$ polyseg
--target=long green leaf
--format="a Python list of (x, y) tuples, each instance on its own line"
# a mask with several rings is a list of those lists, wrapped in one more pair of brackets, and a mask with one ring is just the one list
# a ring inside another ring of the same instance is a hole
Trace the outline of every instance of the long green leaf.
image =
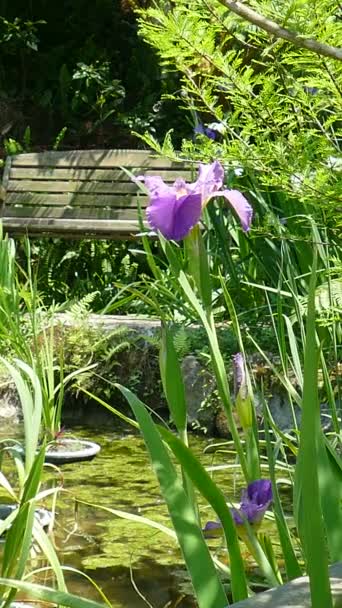
[(317, 450), (318, 476), (320, 493), (322, 509), (325, 525), (330, 556), (333, 562), (342, 561), (342, 555), (342, 466), (341, 459), (321, 431), (318, 438), (317, 445)]
[(181, 369), (179, 361), (170, 332), (167, 327), (163, 323), (161, 334), (161, 343), (159, 357), (160, 372), (164, 391), (173, 421), (176, 426), (177, 430), (181, 433), (185, 431), (187, 423), (187, 413), (185, 397), (185, 391)]
[(104, 608), (105, 604), (101, 604), (91, 600), (84, 599), (75, 595), (39, 585), (12, 579), (2, 577), (0, 580), (0, 585), (24, 591), (26, 595), (30, 598), (54, 603), (60, 606), (64, 606), (68, 608)]
[(26, 473), (31, 468), (35, 455), (38, 442), (39, 430), (39, 424), (35, 427), (33, 423), (35, 405), (33, 396), (26, 381), (17, 368), (1, 357), (1, 361), (9, 371), (14, 382), (19, 396), (23, 414), (25, 438), (25, 451)]
[(292, 542), (290, 533), (284, 514), (278, 491), (276, 476), (276, 469), (271, 441), (269, 426), (269, 412), (264, 399), (263, 400), (263, 409), (267, 459), (269, 470), (269, 475), (272, 482), (274, 512), (283, 556), (288, 580), (290, 580), (301, 576), (302, 572), (298, 562)]
[(319, 490), (317, 445), (319, 440), (321, 431), (317, 384), (318, 364), (318, 353), (316, 341), (315, 322), (315, 294), (317, 258), (315, 253), (309, 292), (306, 331), (306, 338), (304, 364), (304, 378), (302, 408), (302, 419), (300, 433), (300, 445), (295, 474), (294, 498), (296, 519), (299, 534), (303, 544), (310, 584), (312, 608), (332, 608), (332, 600), (328, 569), (328, 556)]
[(232, 591), (234, 601), (238, 601), (247, 597), (247, 585), (244, 570), (244, 566), (240, 551), (238, 538), (234, 522), (230, 511), (227, 506), (225, 498), (210, 476), (189, 448), (182, 443), (178, 438), (166, 429), (161, 427), (160, 434), (172, 450), (180, 463), (201, 494), (213, 508), (222, 524), (226, 539), (229, 554), (232, 577)]
[(162, 494), (167, 505), (170, 515), (192, 582), (199, 608), (225, 608), (227, 604), (227, 598), (223, 587), (215, 568), (201, 530), (198, 525), (195, 510), (187, 495), (172, 463), (158, 431), (144, 405), (133, 393), (121, 385), (116, 385), (128, 401), (137, 419), (156, 474), (158, 478)]
[(63, 591), (67, 591), (66, 584), (65, 585), (63, 570), (55, 550), (51, 541), (40, 524), (36, 520), (33, 525), (33, 535), (35, 539), (39, 545), (43, 553), (50, 563), (53, 570), (55, 574), (58, 587), (59, 590)]
[(183, 271), (180, 270), (178, 280), (186, 296), (201, 320), (206, 331), (211, 351), (212, 359), (212, 364), (214, 369), (219, 395), (226, 413), (230, 431), (233, 437), (234, 443), (246, 482), (252, 481), (249, 474), (248, 466), (234, 418), (232, 409), (233, 409), (224, 361), (219, 346), (214, 321), (212, 315), (208, 318), (201, 304), (192, 289), (187, 277)]
[(196, 225), (186, 237), (184, 240), (184, 247), (187, 253), (190, 273), (194, 280), (205, 311), (210, 312), (212, 304), (212, 291), (211, 278), (210, 274), (208, 256), (203, 240), (201, 229), (199, 225)]

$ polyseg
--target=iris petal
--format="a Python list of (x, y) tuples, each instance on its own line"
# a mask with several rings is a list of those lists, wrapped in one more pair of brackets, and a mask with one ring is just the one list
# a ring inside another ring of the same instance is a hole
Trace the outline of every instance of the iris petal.
[(270, 480), (266, 479), (259, 479), (249, 484), (242, 494), (241, 501), (239, 509), (231, 509), (232, 515), (236, 524), (240, 525), (247, 520), (250, 524), (259, 523), (262, 519), (265, 513), (272, 501), (272, 485)]
[(181, 197), (177, 201), (177, 208), (174, 217), (174, 227), (173, 231), (174, 235), (172, 238), (177, 241), (183, 239), (198, 222), (200, 220), (202, 208), (201, 194), (197, 193), (196, 193)]
[(259, 505), (268, 504), (272, 501), (272, 485), (270, 479), (259, 479), (249, 484), (247, 490), (247, 499)]
[(248, 202), (246, 198), (237, 190), (223, 190), (219, 192), (216, 195), (223, 196), (226, 198), (237, 215), (241, 223), (242, 227), (245, 232), (249, 230), (251, 225), (253, 214), (253, 210), (251, 206)]
[(158, 193), (151, 197), (149, 206), (147, 209), (147, 218), (149, 223), (152, 228), (161, 232), (166, 239), (178, 241), (183, 239), (189, 232), (194, 225), (199, 221), (201, 213), (201, 198), (200, 194), (192, 194), (177, 198), (173, 189), (169, 188), (168, 192)]
[(250, 227), (253, 213), (252, 208), (245, 197), (238, 190), (220, 190), (223, 184), (224, 172), (223, 168), (218, 160), (210, 164), (200, 164), (198, 178), (196, 182), (188, 184), (181, 178), (177, 179), (172, 186), (166, 184), (160, 176), (148, 176), (135, 178), (135, 180), (143, 180), (150, 194), (149, 206), (146, 213), (149, 224), (154, 230), (158, 230), (169, 240), (182, 240), (199, 221), (202, 209), (210, 199), (216, 196), (222, 196), (226, 198), (239, 218), (244, 231), (248, 231)]
[(147, 209), (146, 212), (147, 219), (152, 229), (159, 231), (164, 235), (166, 239), (173, 239), (174, 216), (177, 203), (177, 199), (175, 194), (173, 191), (163, 194), (156, 193), (150, 197), (150, 204)]
[(165, 193), (165, 195), (172, 192), (172, 188), (166, 184), (160, 176), (146, 176), (142, 178), (141, 177), (136, 179), (143, 179), (146, 186), (149, 191), (151, 196), (156, 195), (160, 196)]
[(197, 181), (192, 185), (192, 191), (200, 191), (202, 195), (203, 203), (205, 203), (210, 195), (215, 193), (221, 188), (223, 184), (224, 172), (222, 165), (217, 161), (212, 162), (214, 163), (208, 164), (200, 164), (199, 168), (199, 172)]

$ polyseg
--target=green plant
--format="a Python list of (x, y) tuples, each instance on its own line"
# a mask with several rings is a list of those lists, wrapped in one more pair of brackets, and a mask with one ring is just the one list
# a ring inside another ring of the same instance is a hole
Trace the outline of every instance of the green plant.
[[(41, 491), (41, 482), (45, 453), (45, 442), (39, 444), (40, 431), (43, 408), (43, 397), (38, 377), (32, 368), (22, 361), (17, 360), (13, 364), (2, 358), (1, 362), (7, 369), (17, 389), (21, 404), (24, 422), (24, 435), (25, 443), (23, 451), (18, 452), (16, 442), (7, 448), (12, 456), (16, 467), (18, 480), (18, 489), (14, 488), (4, 475), (0, 472), (0, 484), (17, 507), (0, 525), (0, 534), (7, 530), (1, 566), (1, 577), (6, 578), (14, 577), (20, 580), (24, 575), (30, 555), (33, 538), (43, 550), (56, 575), (59, 589), (65, 591), (64, 577), (51, 542), (35, 517), (35, 508), (40, 499), (50, 494), (55, 494), (57, 490)], [(16, 589), (6, 589), (6, 585), (1, 585), (0, 593), (6, 607), (16, 595)]]
[(72, 109), (80, 112), (86, 116), (93, 114), (96, 116), (95, 126), (99, 125), (116, 112), (125, 95), (125, 90), (118, 79), (111, 79), (109, 62), (102, 62), (97, 61), (91, 64), (86, 64), (82, 62), (77, 64), (77, 69), (73, 72), (72, 79), (75, 83), (74, 87), (75, 89), (71, 105)]
[(0, 21), (2, 30), (0, 34), (0, 44), (10, 48), (12, 52), (16, 52), (18, 47), (22, 47), (36, 51), (38, 50), (38, 44), (39, 40), (36, 33), (38, 25), (46, 24), (44, 20), (39, 20), (34, 22), (29, 20), (25, 21), (17, 17), (12, 22), (1, 16)]
[[(339, 169), (334, 160), (340, 153), (337, 117), (341, 91), (341, 74), (338, 61), (321, 56), (283, 41), (272, 42), (267, 31), (234, 14), (223, 2), (208, 3), (204, 0), (193, 0), (189, 5), (182, 0), (177, 0), (167, 12), (161, 7), (151, 6), (138, 11), (141, 36), (156, 50), (165, 71), (178, 70), (181, 76), (181, 88), (168, 91), (170, 97), (181, 104), (192, 115), (195, 110), (205, 123), (214, 122), (220, 126), (220, 136), (215, 140), (201, 137), (197, 142), (183, 141), (183, 151), (186, 157), (206, 159), (216, 157), (247, 173), (256, 174), (262, 187), (284, 192), (306, 204), (324, 208), (327, 217), (332, 218), (338, 204), (340, 190)], [(315, 9), (309, 12), (309, 2), (293, 3), (290, 8), (284, 3), (274, 4), (267, 0), (254, 3), (264, 17), (301, 32), (304, 38), (308, 36), (338, 44), (342, 30), (337, 7), (328, 0), (315, 4)]]
[[(26, 285), (20, 284), (15, 259), (16, 252), (14, 240), (6, 238), (0, 240), (0, 258), (2, 262), (0, 281), (0, 334), (2, 342), (2, 353), (11, 353), (12, 357), (19, 358), (33, 368), (40, 381), (42, 397), (43, 417), (43, 431), (49, 435), (50, 439), (54, 438), (60, 430), (65, 388), (78, 376), (87, 373), (97, 366), (86, 360), (82, 366), (79, 361), (69, 361), (69, 370), (65, 373), (65, 357), (63, 341), (54, 316), (54, 309), (46, 310), (36, 287), (36, 282), (31, 273), (31, 257), (29, 244), (26, 240), (27, 265), (28, 271), (26, 275), (22, 273), (25, 278)], [(79, 313), (83, 305), (79, 303), (77, 309)], [(87, 308), (84, 301), (83, 309)], [(90, 357), (88, 352), (85, 357)]]
[[(318, 374), (319, 340), (316, 334), (315, 307), (318, 254), (320, 267), (325, 272), (327, 253), (317, 238), (318, 231), (315, 222), (309, 218), (315, 258), (305, 260), (311, 276), (308, 292), (307, 324), (305, 329), (300, 306), (297, 286), (302, 278), (290, 264), (292, 252), (285, 249), (278, 270), (278, 289), (262, 285), (255, 286), (276, 295), (276, 318), (269, 300), (270, 311), (283, 371), (273, 370), (288, 392), (289, 398), (302, 407), (302, 420), (299, 433), (290, 439), (276, 427), (268, 408), (264, 409), (269, 476), (273, 482), (275, 502), (275, 518), (287, 574), (291, 579), (301, 572), (300, 559), (281, 504), (276, 483), (274, 463), (274, 445), (290, 446), (298, 455), (295, 471), (295, 510), (296, 523), (306, 567), (310, 580), (312, 605), (317, 608), (323, 605), (332, 606), (328, 572), (329, 560), (341, 559), (342, 548), (336, 531), (340, 525), (340, 514), (342, 464), (332, 442), (325, 438), (321, 429), (317, 382)], [(208, 339), (210, 358), (220, 399), (227, 418), (242, 475), (247, 483), (261, 478), (262, 459), (252, 395), (252, 386), (247, 374), (243, 393), (239, 390), (235, 404), (231, 397), (224, 364), (217, 337), (211, 271), (213, 267), (211, 256), (207, 251), (198, 225), (190, 228), (185, 223), (186, 213), (178, 215), (178, 205), (172, 206), (173, 189), (162, 188), (151, 192), (151, 205), (155, 214), (160, 213), (160, 223), (152, 216), (162, 231), (166, 204), (173, 219), (172, 227), (176, 230), (178, 221), (182, 230), (185, 224), (187, 232), (183, 246), (169, 241), (159, 231), (159, 239), (173, 276), (178, 301), (185, 300), (204, 329)], [(214, 510), (222, 525), (230, 558), (232, 592), (234, 601), (247, 595), (241, 557), (232, 532), (232, 515), (217, 487), (210, 480), (198, 460), (187, 446), (187, 422), (184, 389), (175, 347), (164, 316), (160, 357), (160, 371), (165, 394), (178, 437), (162, 427), (155, 425), (142, 403), (128, 389), (118, 386), (129, 402), (140, 426), (174, 524), (189, 572), (193, 578), (194, 589), (199, 605), (218, 605), (222, 598), (211, 601), (202, 597), (196, 583), (197, 560), (205, 558), (193, 555), (193, 561), (188, 554), (190, 539), (183, 536), (183, 518), (173, 503), (174, 496), (167, 493), (168, 485), (175, 482), (174, 471), (165, 457), (163, 441), (170, 447), (181, 467), (183, 490), (190, 499), (194, 515), (197, 513), (193, 490), (195, 486)], [(279, 584), (282, 578), (270, 540), (253, 532), (248, 523), (240, 533), (270, 585)], [(238, 318), (226, 280), (218, 264), (218, 274), (224, 306), (243, 358), (244, 346)], [(291, 299), (291, 306), (295, 311), (298, 329), (296, 333), (283, 305), (283, 293)], [(335, 432), (339, 434), (339, 422), (327, 374), (325, 374)], [(145, 239), (146, 252), (153, 273), (159, 279), (160, 270), (156, 269), (148, 244)], [(202, 172), (214, 179), (218, 166), (214, 163), (203, 168)], [(337, 491), (329, 495), (326, 491), (327, 479)], [(312, 526), (319, 531), (318, 543), (313, 542)], [(298, 386), (293, 386), (290, 377), (293, 372)], [(321, 558), (323, 566), (320, 580), (319, 570)], [(270, 434), (270, 427), (274, 433), (275, 445)], [(188, 196), (190, 201), (196, 184)], [(327, 368), (320, 353), (321, 364)], [(157, 301), (157, 311), (162, 313)], [(179, 206), (185, 201), (180, 197)], [(237, 426), (237, 416), (241, 430)]]

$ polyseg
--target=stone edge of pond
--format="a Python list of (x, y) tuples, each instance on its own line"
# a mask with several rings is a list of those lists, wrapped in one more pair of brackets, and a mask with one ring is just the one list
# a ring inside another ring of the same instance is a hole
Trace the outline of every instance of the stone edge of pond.
[[(308, 577), (302, 577), (293, 580), (279, 587), (257, 594), (250, 598), (231, 605), (230, 608), (310, 608), (311, 606), (309, 587), (309, 581)], [(329, 568), (332, 593), (335, 601), (338, 598), (342, 598), (342, 562), (338, 562)]]

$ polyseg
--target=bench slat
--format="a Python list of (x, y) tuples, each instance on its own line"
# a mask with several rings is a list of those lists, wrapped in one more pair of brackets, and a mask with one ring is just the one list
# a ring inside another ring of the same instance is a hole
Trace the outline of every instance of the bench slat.
[(139, 223), (132, 221), (110, 220), (106, 222), (102, 220), (72, 219), (27, 218), (9, 219), (4, 217), (3, 224), (4, 230), (16, 235), (23, 235), (28, 233), (31, 236), (50, 236), (57, 237), (59, 236), (71, 238), (79, 238), (90, 237), (114, 239), (125, 239), (134, 237), (135, 234), (140, 232)]
[[(122, 183), (132, 183), (129, 177), (123, 170), (106, 168), (100, 169), (79, 169), (47, 168), (36, 166), (38, 167), (13, 167), (10, 172), (10, 179), (17, 180), (42, 180), (61, 181), (65, 180), (88, 181), (118, 181)], [(136, 170), (135, 174), (157, 175), (161, 177), (168, 183), (173, 183), (178, 177), (182, 177), (188, 181), (195, 181), (197, 173), (187, 169), (181, 169), (177, 171), (173, 169), (154, 169), (145, 170), (142, 168), (140, 172)]]
[(150, 151), (114, 150), (88, 150), (84, 151), (74, 150), (76, 151), (58, 152), (51, 151), (40, 153), (33, 153), (14, 155), (12, 158), (12, 167), (50, 167), (64, 167), (68, 168), (73, 167), (87, 168), (110, 167), (110, 168), (123, 166), (128, 167), (149, 168), (147, 167), (173, 168), (179, 170), (184, 164), (164, 158), (153, 156)]
[(138, 209), (102, 208), (87, 208), (79, 207), (75, 208), (71, 207), (36, 207), (24, 206), (22, 207), (10, 207), (6, 213), (6, 218), (32, 218), (32, 221), (36, 221), (39, 218), (57, 218), (76, 219), (80, 218), (87, 219), (96, 219), (109, 220), (138, 221)]
[(89, 181), (85, 182), (71, 181), (49, 181), (27, 180), (13, 180), (11, 179), (8, 184), (7, 189), (8, 192), (39, 192), (43, 193), (56, 192), (62, 193), (67, 192), (116, 194), (124, 193), (128, 194), (142, 192), (138, 185), (133, 182), (124, 183), (118, 182), (103, 182)]
[(20, 206), (43, 207), (46, 209), (52, 209), (56, 207), (65, 207), (69, 206), (76, 207), (95, 207), (118, 208), (124, 209), (129, 208), (138, 208), (139, 204), (144, 209), (148, 204), (148, 198), (145, 196), (139, 196), (119, 194), (115, 195), (87, 193), (89, 194), (69, 193), (37, 193), (21, 192), (17, 193), (13, 192), (6, 196), (4, 215), (8, 215), (9, 210)]
[[(123, 150), (95, 150), (60, 152), (52, 151), (40, 153), (22, 154), (7, 158), (4, 184), (6, 192), (2, 213), (3, 229), (13, 235), (28, 234), (32, 236), (61, 236), (71, 238), (95, 237), (100, 238), (129, 238), (140, 232), (139, 215), (139, 206), (144, 210), (148, 203), (148, 197), (142, 193), (123, 168), (127, 168), (136, 175), (146, 174), (159, 175), (168, 183), (172, 183), (178, 176), (190, 181), (196, 180), (198, 163), (178, 162), (156, 156), (149, 151)], [(146, 220), (145, 227), (149, 230)]]

